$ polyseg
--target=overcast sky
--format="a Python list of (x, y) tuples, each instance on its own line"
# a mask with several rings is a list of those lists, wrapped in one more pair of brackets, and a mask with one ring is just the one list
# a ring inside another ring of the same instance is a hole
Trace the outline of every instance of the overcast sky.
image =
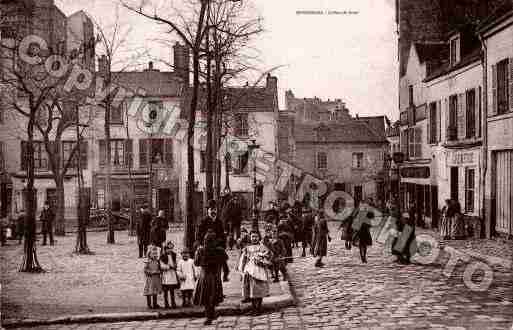
[[(276, 72), (280, 94), (280, 103), (283, 108), (283, 95), (285, 90), (291, 89), (297, 97), (318, 97), (324, 99), (340, 98), (345, 101), (352, 114), (369, 115), (384, 114), (394, 120), (398, 118), (397, 108), (398, 68), (394, 0), (252, 0), (264, 21), (265, 32), (257, 40), (255, 46), (260, 50), (263, 69), (283, 65)], [(120, 9), (121, 23), (132, 26), (130, 37), (131, 48), (150, 48), (153, 56), (165, 57), (166, 62), (170, 60), (171, 50), (157, 48), (149, 40), (163, 36), (161, 28), (149, 21)], [(55, 0), (56, 4), (68, 15), (83, 8), (102, 25), (112, 24), (117, 0)], [(357, 14), (298, 14), (297, 11), (351, 11)], [(157, 64), (162, 70), (166, 67)]]

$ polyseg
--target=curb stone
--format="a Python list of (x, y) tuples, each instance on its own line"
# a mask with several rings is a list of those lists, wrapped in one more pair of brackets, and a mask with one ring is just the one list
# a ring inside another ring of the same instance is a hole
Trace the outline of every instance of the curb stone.
[[(30, 327), (59, 324), (88, 323), (118, 322), (137, 321), (160, 319), (199, 318), (204, 316), (204, 311), (202, 307), (192, 307), (179, 310), (169, 310), (141, 312), (121, 313), (112, 313), (77, 315), (70, 315), (49, 319), (9, 319), (3, 320), (0, 329), (14, 328), (19, 327)], [(264, 311), (272, 311), (295, 305), (295, 300), (291, 292), (290, 283), (287, 281), (281, 281), (280, 286), (285, 293), (280, 295), (265, 297), (263, 300), (262, 307)], [(223, 304), (216, 309), (216, 313), (220, 316), (235, 316), (244, 314), (251, 311), (251, 304), (232, 303), (230, 304)]]

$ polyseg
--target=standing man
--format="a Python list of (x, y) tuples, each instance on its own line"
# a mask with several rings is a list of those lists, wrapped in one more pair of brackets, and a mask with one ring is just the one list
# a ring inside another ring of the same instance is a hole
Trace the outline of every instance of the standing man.
[(150, 239), (151, 219), (151, 214), (149, 210), (147, 205), (145, 203), (141, 209), (138, 223), (137, 224), (137, 232), (139, 251), (139, 258), (143, 258), (146, 254)]
[(24, 210), (21, 210), (17, 219), (16, 226), (16, 235), (20, 245), (22, 242), (22, 238), (23, 240), (25, 230), (26, 216)]
[(302, 221), (302, 255), (300, 256), (305, 257), (306, 255), (306, 247), (310, 245), (311, 245), (312, 239), (312, 233), (314, 222), (314, 218), (312, 212), (312, 210), (306, 206), (303, 208)]
[[(194, 247), (196, 248), (200, 246), (205, 238), (207, 232), (211, 231), (215, 234), (218, 246), (226, 250), (226, 246), (227, 240), (222, 221), (218, 218), (216, 204), (215, 200), (209, 200), (207, 204), (207, 216), (204, 218), (202, 220), (197, 228)], [(229, 269), (226, 261), (222, 267), (224, 276), (223, 281), (227, 282), (228, 280)]]
[(50, 206), (49, 201), (45, 201), (43, 208), (43, 211), (41, 212), (40, 219), (42, 223), (42, 227), (43, 241), (42, 246), (46, 245), (47, 240), (47, 236), (49, 236), (50, 241), (50, 245), (54, 245), (53, 230), (53, 224), (55, 217), (55, 215), (53, 211)]

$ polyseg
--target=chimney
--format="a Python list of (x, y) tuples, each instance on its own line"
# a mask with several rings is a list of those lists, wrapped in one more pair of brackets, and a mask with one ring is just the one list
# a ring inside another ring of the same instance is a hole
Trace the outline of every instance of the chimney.
[(102, 74), (106, 74), (108, 70), (108, 63), (106, 55), (101, 55), (101, 56), (98, 60), (98, 72)]
[(271, 76), (269, 72), (267, 75), (266, 82), (266, 89), (273, 91), (277, 91), (277, 81), (278, 81), (277, 77)]
[(149, 71), (153, 71), (153, 63), (151, 60), (148, 65), (148, 69)]
[(183, 80), (185, 85), (189, 87), (190, 79), (190, 56), (189, 47), (182, 45), (177, 41), (173, 47), (173, 56), (174, 72)]

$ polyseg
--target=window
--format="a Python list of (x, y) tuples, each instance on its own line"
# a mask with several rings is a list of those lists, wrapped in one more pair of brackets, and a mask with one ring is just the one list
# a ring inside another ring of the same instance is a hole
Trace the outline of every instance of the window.
[(34, 149), (34, 168), (37, 170), (48, 170), (48, 156), (43, 142), (35, 142), (33, 143)]
[(408, 142), (407, 153), (410, 158), (418, 158), (422, 156), (421, 154), (422, 142), (422, 131), (420, 127), (414, 127), (406, 130), (406, 134)]
[(5, 169), (5, 150), (4, 152), (5, 145), (3, 141), (0, 141), (0, 171), (4, 171)]
[(451, 65), (454, 65), (459, 62), (460, 58), (460, 50), (459, 48), (460, 44), (460, 40), (459, 38), (455, 38), (451, 40), (450, 41), (450, 59)]
[[(112, 139), (110, 142), (110, 149), (111, 165), (119, 167), (127, 167), (132, 161), (132, 140)], [(106, 163), (106, 156), (107, 154), (105, 140), (99, 140), (100, 156), (100, 166), (104, 166)], [(84, 141), (80, 143), (83, 145)]]
[(363, 167), (363, 154), (362, 152), (352, 153), (352, 167), (358, 169), (364, 168)]
[(476, 96), (475, 89), (471, 89), (466, 92), (466, 138), (472, 138), (476, 136)]
[(447, 128), (447, 140), (450, 141), (455, 141), (457, 138), (457, 115), (458, 103), (458, 99), (457, 95), (452, 95), (449, 99), (449, 122)]
[(206, 151), (202, 151), (204, 150), (200, 151), (200, 172), (205, 172), (206, 170)]
[(429, 108), (429, 115), (430, 113), (429, 122), (429, 133), (430, 131), (429, 142), (431, 144), (433, 144), (437, 142), (437, 126), (438, 128), (437, 119), (437, 103), (435, 102), (431, 102)]
[(240, 137), (244, 137), (248, 136), (249, 132), (248, 131), (248, 114), (246, 113), (240, 113), (235, 115), (235, 135)]
[(465, 171), (465, 211), (470, 213), (474, 211), (474, 206), (475, 184), (475, 169), (471, 168), (466, 168)]
[(105, 193), (104, 189), (98, 189), (97, 192), (96, 196), (97, 198), (97, 206), (99, 209), (103, 209), (105, 206)]
[(246, 174), (248, 173), (248, 168), (249, 154), (250, 153), (246, 152), (242, 154), (235, 157), (235, 166), (233, 169), (233, 173), (237, 175)]
[(116, 125), (123, 124), (123, 108), (120, 104), (119, 106), (111, 106), (110, 109), (110, 124)]
[(327, 154), (324, 152), (318, 152), (317, 155), (317, 169), (320, 170), (326, 170), (327, 168)]
[(140, 166), (144, 167), (149, 166), (149, 160), (151, 157), (152, 166), (162, 166), (173, 167), (173, 143), (172, 139), (140, 139), (139, 142), (139, 154)]
[(497, 63), (497, 113), (502, 114), (508, 112), (509, 106), (508, 98), (509, 94), (508, 93), (509, 80), (508, 69), (509, 64), (508, 58)]
[(412, 106), (414, 105), (414, 98), (413, 89), (413, 85), (409, 85), (409, 105)]

